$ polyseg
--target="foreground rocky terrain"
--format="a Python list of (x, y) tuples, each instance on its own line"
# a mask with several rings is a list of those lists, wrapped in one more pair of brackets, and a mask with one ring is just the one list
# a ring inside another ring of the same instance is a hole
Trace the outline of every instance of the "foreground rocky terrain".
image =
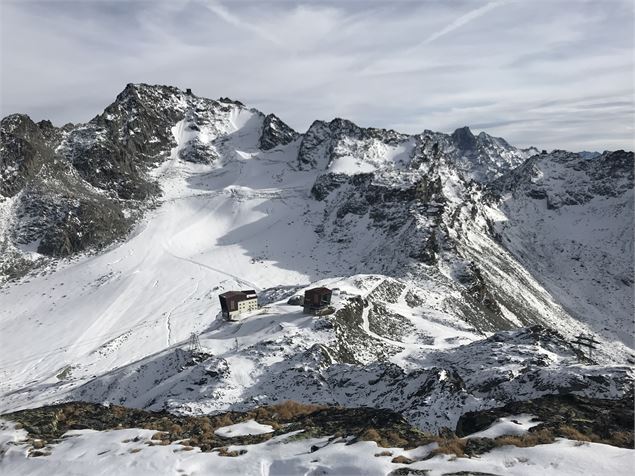
[[(16, 461), (20, 450), (27, 449), (31, 458), (48, 458), (71, 438), (80, 439), (88, 431), (124, 431), (128, 429), (152, 430), (134, 437), (121, 440), (121, 450), (143, 457), (151, 447), (172, 447), (174, 452), (212, 452), (218, 456), (237, 460), (233, 468), (238, 472), (255, 447), (284, 441), (283, 445), (304, 444), (311, 456), (312, 470), (325, 471), (335, 458), (327, 452), (336, 448), (340, 453), (354, 455), (361, 444), (377, 448), (373, 457), (383, 459), (383, 465), (392, 469), (390, 475), (411, 474), (430, 474), (441, 463), (442, 470), (439, 474), (487, 474), (471, 472), (450, 472), (461, 464), (456, 458), (486, 460), (492, 452), (511, 447), (533, 448), (554, 445), (558, 437), (578, 441), (578, 447), (594, 442), (599, 446), (633, 448), (632, 422), (633, 418), (632, 397), (618, 400), (601, 400), (567, 396), (550, 396), (486, 411), (472, 412), (461, 417), (456, 434), (447, 428), (439, 436), (422, 432), (411, 426), (399, 415), (388, 410), (369, 408), (348, 408), (298, 404), (290, 401), (271, 406), (258, 407), (245, 413), (231, 412), (208, 416), (179, 416), (164, 412), (155, 413), (118, 406), (106, 406), (76, 402), (28, 410), (6, 415), (5, 434), (12, 421), (27, 435), (26, 439), (14, 440), (14, 448), (8, 447), (6, 458)], [(286, 467), (288, 472), (267, 468), (268, 474), (296, 474), (311, 467), (297, 461)], [(529, 460), (519, 460), (514, 463), (521, 466)], [(98, 454), (103, 455), (112, 451), (107, 448)]]
[[(87, 123), (58, 127), (20, 115), (7, 116), (0, 122), (0, 330), (4, 350), (0, 356), (0, 409), (5, 413), (73, 401), (126, 406), (117, 412), (169, 411), (172, 419), (250, 412), (289, 400), (345, 412), (366, 411), (392, 415), (413, 431), (438, 439), (468, 424), (468, 414), (480, 421), (492, 409), (506, 408), (495, 419), (529, 413), (544, 421), (554, 417), (529, 403), (564, 395), (596, 401), (632, 402), (633, 218), (633, 152), (617, 151), (593, 154), (516, 148), (500, 138), (462, 128), (449, 135), (428, 130), (415, 135), (358, 126), (346, 120), (315, 121), (305, 133), (298, 133), (273, 114), (266, 114), (229, 99), (208, 100), (172, 87), (129, 84), (106, 110)], [(260, 310), (237, 323), (221, 320), (217, 294), (242, 287), (258, 290)], [(320, 285), (334, 289), (333, 313), (323, 316), (305, 315), (297, 304), (305, 289)], [(609, 441), (597, 427), (572, 425), (590, 441)], [(573, 343), (582, 332), (600, 342), (592, 354)], [(580, 434), (559, 432), (556, 424), (547, 427), (554, 437), (577, 438)], [(327, 439), (334, 427), (326, 425), (311, 437)], [(347, 428), (344, 437), (357, 437), (369, 428)], [(255, 419), (261, 424), (273, 426), (295, 423)], [(433, 444), (414, 438), (407, 449)], [(200, 339), (200, 349), (187, 344), (192, 333)], [(134, 419), (125, 428), (147, 428)], [(265, 444), (263, 435), (248, 443)], [(379, 475), (394, 470), (382, 465)], [(285, 436), (276, 428), (272, 439)]]

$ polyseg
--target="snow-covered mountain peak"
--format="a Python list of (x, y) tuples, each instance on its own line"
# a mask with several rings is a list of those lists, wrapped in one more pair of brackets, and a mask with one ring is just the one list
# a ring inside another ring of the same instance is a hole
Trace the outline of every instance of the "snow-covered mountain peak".
[[(408, 140), (408, 136), (392, 130), (360, 127), (348, 120), (337, 118), (330, 122), (314, 121), (302, 138), (298, 158), (301, 167), (321, 170), (332, 168), (337, 160), (347, 156), (353, 157), (355, 164), (345, 164), (343, 173), (350, 174), (368, 172), (368, 161), (390, 160), (385, 154), (377, 153), (377, 149), (382, 147), (386, 150), (396, 147), (401, 143)], [(339, 173), (339, 168), (335, 166), (335, 172)], [(371, 170), (375, 168), (371, 163), (370, 165)]]
[(480, 132), (476, 137), (469, 128), (465, 126), (454, 131), (450, 137), (455, 148), (454, 155), (458, 168), (468, 177), (478, 182), (490, 182), (502, 174), (520, 165), (532, 155), (537, 154), (538, 150), (532, 147), (527, 149), (519, 149), (512, 146), (504, 139), (492, 136), (484, 132)]

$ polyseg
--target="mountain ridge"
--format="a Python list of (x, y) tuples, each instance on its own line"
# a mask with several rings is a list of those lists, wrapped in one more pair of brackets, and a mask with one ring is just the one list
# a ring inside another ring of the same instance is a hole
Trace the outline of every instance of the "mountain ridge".
[[(615, 151), (589, 157), (567, 152), (538, 153), (514, 148), (502, 139), (460, 128), (452, 135), (425, 130), (419, 134), (360, 127), (347, 120), (316, 121), (301, 135), (279, 119), (225, 98), (203, 99), (175, 88), (130, 85), (91, 122), (55, 128), (17, 115), (2, 119), (0, 223), (1, 270), (5, 280), (0, 289), (0, 333), (16, 336), (3, 357), (2, 407), (11, 410), (75, 398), (191, 413), (250, 407), (288, 397), (306, 402), (356, 406), (377, 401), (406, 415), (413, 424), (433, 430), (455, 424), (463, 410), (489, 408), (511, 401), (562, 392), (602, 398), (621, 398), (632, 381), (633, 348), (630, 336), (633, 278), (626, 255), (632, 251), (633, 152)], [(259, 291), (261, 311), (237, 324), (220, 320), (217, 293), (246, 286)], [(287, 301), (312, 285), (335, 288), (334, 313), (323, 318), (305, 315)], [(592, 334), (601, 344), (591, 358), (571, 344), (580, 333)], [(196, 357), (185, 348), (192, 332), (200, 337), (203, 353)]]

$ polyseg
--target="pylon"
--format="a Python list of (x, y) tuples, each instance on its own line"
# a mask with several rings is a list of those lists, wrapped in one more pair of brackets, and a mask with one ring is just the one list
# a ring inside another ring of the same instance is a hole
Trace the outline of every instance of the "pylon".
[(192, 332), (188, 341), (188, 351), (192, 354), (198, 353), (202, 353), (202, 350), (198, 336), (198, 335)]

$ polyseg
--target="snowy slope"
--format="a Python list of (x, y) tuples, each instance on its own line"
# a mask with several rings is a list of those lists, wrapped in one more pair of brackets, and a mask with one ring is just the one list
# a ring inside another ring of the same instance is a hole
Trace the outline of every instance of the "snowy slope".
[(503, 176), (497, 183), (502, 197), (501, 216), (494, 218), (496, 231), (505, 245), (515, 256), (575, 318), (590, 325), (593, 330), (630, 346), (633, 342), (633, 232), (634, 226), (633, 203), (633, 156), (624, 152), (606, 153), (589, 158), (561, 151), (537, 156), (507, 176)]
[[(84, 243), (63, 260), (45, 254), (37, 237), (58, 226), (48, 213), (48, 197), (31, 188), (42, 207), (29, 208), (38, 221), (22, 234), (24, 189), (0, 200), (0, 245), (30, 263), (42, 263), (30, 274), (0, 287), (0, 412), (63, 400), (80, 399), (189, 413), (201, 413), (289, 399), (352, 406), (381, 406), (397, 410), (422, 429), (453, 427), (462, 412), (544, 394), (573, 392), (605, 398), (621, 397), (632, 384), (631, 360), (632, 276), (632, 201), (632, 153), (624, 155), (616, 168), (606, 167), (610, 157), (534, 156), (515, 169), (532, 151), (519, 151), (500, 139), (464, 130), (451, 136), (430, 131), (410, 136), (391, 131), (361, 128), (345, 120), (316, 121), (305, 134), (297, 134), (278, 119), (233, 101), (200, 99), (173, 88), (131, 85), (98, 117), (41, 143), (56, 144), (56, 161), (64, 169), (43, 183), (57, 189), (58, 177), (69, 177), (111, 206), (134, 228), (123, 238)], [(217, 294), (245, 286), (259, 291), (263, 310), (242, 323), (221, 322)], [(334, 315), (318, 318), (304, 315), (286, 299), (313, 284), (338, 288)], [(584, 359), (570, 344), (579, 332), (592, 332), (603, 344), (592, 361)], [(190, 333), (198, 334), (205, 355), (193, 356), (186, 349)], [(84, 236), (91, 236), (91, 222), (80, 220)]]

